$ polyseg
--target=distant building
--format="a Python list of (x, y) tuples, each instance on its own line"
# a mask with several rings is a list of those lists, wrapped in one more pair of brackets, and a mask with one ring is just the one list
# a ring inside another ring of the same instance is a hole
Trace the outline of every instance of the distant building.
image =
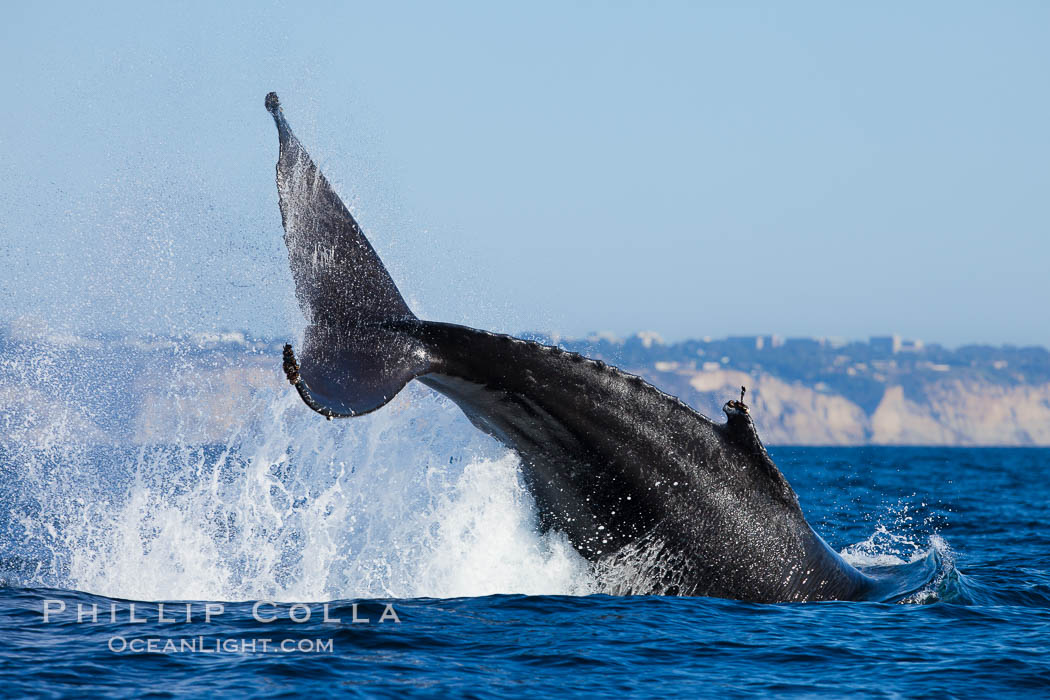
[(869, 345), (873, 352), (883, 354), (894, 354), (899, 351), (901, 340), (899, 335), (892, 335), (890, 336), (872, 336), (869, 340)]
[(755, 349), (762, 349), (764, 344), (762, 336), (729, 336), (725, 341), (726, 345), (748, 350)]
[(655, 331), (641, 331), (635, 335), (641, 342), (644, 348), (649, 348), (655, 345), (663, 345), (664, 342), (661, 336)]
[(898, 352), (921, 352), (924, 346), (923, 341), (918, 339), (913, 340), (902, 340), (899, 346)]
[(783, 341), (783, 346), (788, 349), (807, 351), (814, 351), (823, 348), (826, 342), (824, 338), (789, 338)]
[(726, 339), (727, 344), (734, 345), (746, 349), (762, 350), (763, 349), (780, 347), (784, 342), (780, 336), (774, 334), (770, 335), (740, 336), (731, 336)]
[(920, 352), (924, 346), (923, 341), (917, 339), (913, 340), (903, 340), (900, 335), (895, 334), (890, 336), (874, 336), (870, 337), (869, 342), (871, 349), (877, 353), (890, 354), (895, 354), (903, 352)]

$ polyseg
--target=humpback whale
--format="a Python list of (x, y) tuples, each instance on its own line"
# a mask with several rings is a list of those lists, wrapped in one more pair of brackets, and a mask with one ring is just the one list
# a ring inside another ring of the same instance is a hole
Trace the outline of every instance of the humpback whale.
[(299, 357), (286, 345), (283, 370), (307, 406), (329, 419), (359, 416), (381, 408), (413, 379), (450, 398), (476, 426), (519, 454), (524, 483), (534, 497), (542, 530), (560, 530), (593, 567), (610, 593), (709, 596), (758, 602), (878, 599), (879, 581), (853, 568), (809, 526), (795, 493), (764, 448), (743, 398), (725, 403), (726, 422), (718, 424), (640, 378), (610, 365), (552, 346), (454, 324), (421, 320), (413, 313), (361, 229), (290, 128), (275, 92), (264, 101), (276, 124), (280, 145), (276, 176), (284, 233), (297, 299), (308, 323)]

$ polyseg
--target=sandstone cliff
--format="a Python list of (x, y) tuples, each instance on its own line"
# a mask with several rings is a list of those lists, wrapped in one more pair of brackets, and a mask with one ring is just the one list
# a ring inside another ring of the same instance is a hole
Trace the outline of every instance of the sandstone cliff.
[(770, 444), (835, 445), (883, 444), (918, 445), (1050, 445), (1050, 383), (1005, 385), (986, 381), (947, 376), (921, 383), (911, 398), (900, 384), (886, 383), (881, 399), (871, 413), (842, 395), (797, 381), (789, 381), (768, 373), (725, 370), (660, 372), (643, 368), (641, 373), (658, 386), (679, 396), (708, 416), (722, 420), (721, 405), (739, 395), (741, 385), (748, 387), (747, 399), (764, 441)]
[[(688, 341), (672, 347), (644, 335), (598, 347), (572, 348), (621, 366), (680, 398), (717, 421), (723, 420), (721, 406), (747, 386), (747, 401), (766, 444), (843, 445), (1050, 445), (1050, 354), (1045, 349), (969, 348), (950, 351), (935, 348), (907, 354), (887, 348), (880, 357), (876, 344), (832, 348), (814, 341), (787, 343), (779, 348), (752, 344), (746, 353), (738, 341)], [(290, 391), (280, 370), (280, 343), (217, 338), (121, 342), (9, 343), (0, 361), (0, 441), (46, 446), (73, 436), (91, 443), (136, 444), (221, 442), (270, 404), (277, 393)]]

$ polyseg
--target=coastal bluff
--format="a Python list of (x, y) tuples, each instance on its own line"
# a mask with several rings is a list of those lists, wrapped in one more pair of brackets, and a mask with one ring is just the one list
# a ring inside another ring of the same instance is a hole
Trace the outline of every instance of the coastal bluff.
[[(889, 336), (849, 343), (810, 338), (785, 339), (767, 335), (664, 343), (655, 333), (640, 333), (622, 339), (606, 334), (574, 339), (525, 334), (533, 339), (603, 360), (641, 377), (717, 421), (724, 420), (721, 407), (747, 386), (746, 400), (763, 441), (769, 445), (865, 445), (1050, 446), (1050, 351), (1043, 347), (973, 346), (950, 349)], [(282, 339), (253, 339), (238, 330), (166, 338), (83, 337), (9, 325), (0, 329), (0, 438), (43, 447), (68, 433), (91, 443), (222, 442), (282, 393), (290, 392), (281, 368)]]

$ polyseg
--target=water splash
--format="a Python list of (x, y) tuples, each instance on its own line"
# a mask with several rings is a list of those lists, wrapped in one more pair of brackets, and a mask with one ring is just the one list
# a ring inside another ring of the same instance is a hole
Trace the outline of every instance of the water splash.
[(847, 562), (889, 585), (884, 599), (906, 604), (924, 604), (938, 602), (965, 602), (969, 597), (962, 574), (955, 567), (955, 553), (938, 531), (941, 521), (940, 514), (928, 512), (926, 502), (915, 504), (906, 499), (900, 499), (894, 505), (888, 506), (876, 521), (874, 531), (863, 541), (844, 548), (840, 553)]
[[(365, 597), (458, 597), (498, 593), (579, 594), (610, 590), (559, 533), (539, 534), (534, 502), (521, 480), (517, 457), (475, 429), (450, 402), (413, 383), (381, 411), (351, 420), (326, 422), (304, 407), (280, 376), (279, 349), (209, 351), (184, 340), (136, 354), (111, 344), (27, 346), (0, 361), (10, 401), (0, 413), (0, 505), (8, 518), (0, 523), (0, 577), (15, 585), (59, 587), (136, 599), (325, 600)], [(939, 519), (924, 504), (903, 499), (880, 514), (869, 537), (841, 551), (845, 560), (893, 584), (885, 599), (912, 602), (967, 599), (963, 577), (955, 570), (952, 550), (937, 533)]]
[(928, 512), (926, 502), (915, 504), (905, 498), (885, 507), (884, 511), (876, 517), (875, 527), (871, 535), (861, 542), (846, 547), (841, 553), (848, 562), (856, 566), (887, 566), (900, 565), (925, 556), (930, 549), (930, 537), (935, 534), (939, 523), (938, 517)]
[[(123, 421), (135, 437), (105, 444), (97, 438), (106, 431), (70, 430), (70, 421), (40, 422), (31, 410), (4, 442), (4, 499), (12, 514), (5, 528), (3, 550), (9, 580), (20, 585), (44, 585), (137, 599), (226, 599), (326, 600), (360, 597), (453, 597), (499, 593), (582, 594), (594, 589), (589, 567), (561, 535), (538, 535), (534, 502), (520, 480), (517, 457), (474, 429), (451, 403), (418, 386), (400, 394), (384, 411), (350, 421), (323, 421), (304, 407), (281, 381), (276, 360), (266, 378), (222, 425), (221, 439), (200, 445), (200, 420), (209, 421), (209, 409), (201, 402), (214, 401), (224, 385), (210, 379), (199, 361), (183, 357), (184, 373), (172, 368), (164, 391), (153, 390), (119, 408), (139, 412)], [(91, 413), (69, 392), (58, 405), (90, 422)], [(54, 377), (35, 376), (36, 387), (59, 384)], [(169, 423), (158, 433), (158, 405)], [(152, 429), (144, 432), (142, 415), (151, 415)]]

